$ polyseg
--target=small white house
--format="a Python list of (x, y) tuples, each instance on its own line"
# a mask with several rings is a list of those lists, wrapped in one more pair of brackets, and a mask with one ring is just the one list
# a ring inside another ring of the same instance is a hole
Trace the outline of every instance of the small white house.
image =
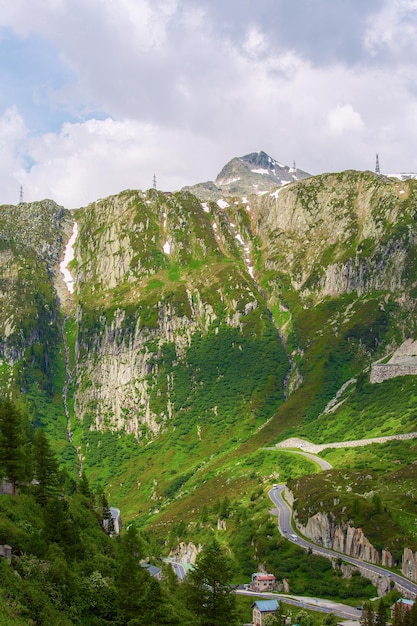
[(253, 573), (250, 588), (254, 591), (260, 592), (267, 591), (271, 591), (275, 588), (276, 580), (275, 576), (273, 574), (265, 573), (258, 573)]
[(279, 606), (278, 600), (273, 600), (257, 601), (252, 604), (251, 607), (253, 611), (252, 616), (252, 622), (254, 626), (263, 626), (264, 622), (263, 621), (266, 615), (273, 614), (275, 613)]

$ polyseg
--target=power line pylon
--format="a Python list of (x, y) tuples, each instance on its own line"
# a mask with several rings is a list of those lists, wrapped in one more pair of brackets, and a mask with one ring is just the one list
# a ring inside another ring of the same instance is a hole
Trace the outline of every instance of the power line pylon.
[(23, 203), (23, 187), (21, 184), (19, 192), (19, 203)]
[(376, 162), (375, 169), (375, 173), (379, 175), (380, 173), (379, 156), (377, 152), (376, 157)]

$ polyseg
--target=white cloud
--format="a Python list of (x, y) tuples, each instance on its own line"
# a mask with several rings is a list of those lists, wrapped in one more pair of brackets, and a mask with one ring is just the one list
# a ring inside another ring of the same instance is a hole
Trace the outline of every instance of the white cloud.
[(340, 133), (360, 131), (364, 126), (363, 120), (358, 112), (354, 110), (351, 104), (345, 104), (341, 105), (338, 105), (328, 112), (328, 125), (331, 132), (339, 134)]
[[(191, 173), (189, 169), (190, 155), (194, 158), (203, 149), (210, 159), (215, 158), (216, 144), (207, 139), (174, 131), (163, 131), (157, 127), (132, 121), (119, 122), (109, 119), (101, 121), (92, 120), (79, 124), (65, 124), (60, 133), (50, 133), (31, 140), (29, 148), (31, 156), (36, 163), (24, 178), (25, 200), (29, 201), (45, 197), (49, 197), (69, 208), (74, 208), (85, 205), (98, 198), (113, 194), (127, 188), (136, 189), (147, 189), (152, 187), (154, 173), (157, 177), (158, 188), (166, 190), (178, 189), (188, 182), (196, 182), (200, 179), (189, 180), (199, 169), (198, 163)], [(204, 175), (204, 159), (202, 159), (199, 174)]]
[[(305, 45), (301, 46), (299, 33), (290, 38), (298, 23), (296, 14), (261, 10), (271, 3), (260, 0), (260, 11), (244, 7), (239, 12), (215, 0), (152, 0), (36, 0), (29, 5), (26, 0), (0, 0), (0, 24), (25, 38), (32, 32), (57, 47), (59, 59), (73, 69), (65, 86), (54, 84), (49, 93), (39, 88), (50, 108), (45, 110), (42, 129), (21, 116), (33, 106), (33, 101), (9, 108), (0, 125), (2, 202), (16, 197), (17, 182), (23, 178), (26, 199), (50, 196), (71, 208), (128, 187), (150, 188), (154, 172), (162, 189), (172, 189), (215, 177), (228, 159), (261, 148), (285, 164), (296, 160), (298, 166), (313, 173), (331, 169), (372, 168), (375, 151), (388, 170), (417, 169), (415, 112), (417, 104), (416, 21), (409, 16), (415, 16), (417, 0), (370, 1), (365, 18), (360, 11), (350, 11), (348, 26), (355, 29), (354, 36), (343, 43), (362, 41), (361, 60), (340, 57), (337, 36), (323, 35), (327, 48), (306, 59), (306, 52), (314, 46), (318, 28), (326, 29), (320, 15), (314, 14), (314, 32), (308, 32), (309, 2), (302, 2)], [(48, 126), (48, 114), (59, 109), (58, 119), (79, 120), (79, 124), (66, 122), (58, 132), (43, 132)], [(316, 11), (325, 10), (327, 2), (318, 2)], [(29, 172), (24, 170), (27, 162), (34, 164)], [(96, 120), (94, 111), (105, 112)], [(277, 0), (274, 6), (283, 7), (283, 1)], [(370, 6), (375, 10), (368, 22)]]
[(417, 61), (417, 0), (386, 0), (380, 10), (373, 15), (369, 20), (368, 28), (364, 34), (364, 43), (373, 56), (382, 55), (384, 63), (388, 62), (392, 64), (403, 63), (407, 64)]
[(247, 33), (243, 48), (250, 57), (255, 57), (265, 52), (266, 46), (266, 42), (264, 34), (256, 27), (251, 27)]

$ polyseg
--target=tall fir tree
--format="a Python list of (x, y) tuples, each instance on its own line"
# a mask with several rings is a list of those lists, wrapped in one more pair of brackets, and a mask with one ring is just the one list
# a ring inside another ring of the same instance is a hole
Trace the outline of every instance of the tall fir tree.
[(25, 432), (22, 416), (15, 406), (8, 400), (4, 400), (0, 406), (0, 468), (2, 476), (11, 482), (12, 495), (15, 496), (18, 483), (29, 479), (29, 463), (28, 442)]
[(131, 524), (121, 538), (118, 565), (118, 571), (116, 577), (116, 588), (121, 622), (130, 626), (140, 626), (144, 624), (151, 626), (161, 626), (167, 624), (175, 624), (179, 623), (163, 596), (160, 584), (141, 567), (140, 558), (143, 554), (143, 545), (135, 527)]
[(386, 610), (386, 606), (384, 600), (381, 598), (380, 602), (379, 602), (377, 611), (375, 617), (375, 626), (386, 626), (387, 621)]
[(231, 586), (233, 571), (231, 560), (224, 552), (217, 540), (213, 539), (204, 548), (198, 558), (194, 569), (188, 574), (185, 591), (188, 606), (198, 617), (202, 626), (223, 626), (227, 624), (231, 626), (236, 623), (236, 601)]
[(404, 620), (405, 612), (403, 603), (397, 601), (394, 606), (394, 609), (391, 624), (392, 622), (392, 626), (404, 626)]
[(71, 514), (68, 503), (64, 498), (53, 498), (47, 499), (47, 502), (43, 510), (45, 526), (45, 537), (47, 541), (58, 544), (63, 550), (67, 559), (71, 559), (83, 556), (84, 550), (79, 530), (79, 526), (74, 518)]
[(100, 524), (107, 534), (111, 534), (114, 530), (114, 524), (110, 509), (107, 498), (103, 490), (101, 489), (97, 492), (96, 501), (97, 502), (96, 509)]
[(360, 621), (361, 626), (375, 626), (375, 615), (374, 610), (371, 604), (372, 603), (366, 602), (364, 605)]
[(409, 626), (417, 626), (417, 597), (414, 597), (414, 603), (410, 610), (409, 609), (408, 614)]
[(49, 497), (56, 495), (59, 488), (59, 465), (54, 453), (50, 445), (46, 435), (42, 429), (38, 428), (35, 432), (33, 450), (33, 461), (32, 461), (34, 476), (36, 480), (35, 488), (35, 497), (41, 506), (45, 506)]
[(80, 478), (77, 485), (77, 492), (81, 494), (87, 498), (89, 507), (93, 510), (94, 508), (94, 496), (90, 488), (89, 482), (87, 477), (84, 471), (82, 471)]
[(139, 559), (142, 555), (142, 547), (135, 527), (132, 524), (121, 537), (118, 564), (118, 569), (116, 577), (116, 587), (119, 607), (124, 618), (127, 620), (140, 615), (144, 607), (141, 597), (143, 574)]

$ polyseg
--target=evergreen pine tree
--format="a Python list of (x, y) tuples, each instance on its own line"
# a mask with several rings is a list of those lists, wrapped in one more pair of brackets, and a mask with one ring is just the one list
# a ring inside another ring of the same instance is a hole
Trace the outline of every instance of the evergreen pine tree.
[(42, 429), (38, 428), (35, 432), (33, 451), (33, 467), (34, 477), (37, 482), (35, 489), (35, 496), (40, 505), (44, 507), (49, 497), (56, 494), (58, 489), (59, 477), (58, 473), (59, 469), (58, 462), (52, 449), (49, 443), (46, 435)]
[(226, 495), (225, 497), (221, 503), (219, 511), (219, 517), (223, 519), (227, 519), (229, 517), (230, 513), (230, 503), (229, 499)]
[(199, 618), (202, 626), (222, 626), (226, 623), (230, 626), (236, 622), (236, 606), (235, 597), (232, 592), (231, 581), (233, 573), (231, 561), (225, 554), (217, 541), (214, 539), (206, 545), (198, 558), (194, 569), (188, 574), (185, 591), (188, 606)]
[(206, 523), (208, 520), (208, 509), (206, 504), (204, 504), (201, 511), (201, 521), (202, 523)]
[(372, 605), (368, 602), (364, 604), (364, 605), (360, 621), (361, 626), (375, 626), (375, 614)]
[(412, 607), (408, 612), (409, 624), (409, 626), (417, 626), (417, 598), (414, 598), (414, 603)]
[(393, 613), (392, 622), (392, 626), (404, 626), (404, 606), (402, 602), (397, 601), (395, 604)]
[(88, 499), (90, 508), (93, 509), (94, 507), (94, 497), (89, 485), (87, 477), (84, 471), (83, 471), (78, 482), (77, 487), (77, 491)]
[(138, 599), (138, 590), (141, 578), (140, 573), (140, 564), (139, 559), (142, 555), (141, 547), (136, 528), (131, 524), (121, 538), (120, 544), (119, 565), (116, 581), (118, 592), (119, 604), (126, 613), (130, 613), (136, 606)]
[(386, 614), (386, 606), (384, 601), (381, 597), (380, 603), (379, 601), (377, 612), (375, 616), (375, 625), (378, 626), (386, 626), (387, 619)]
[(103, 490), (102, 489), (97, 492), (97, 512), (99, 519), (100, 524), (107, 534), (111, 534), (114, 530), (114, 525), (108, 501)]
[(17, 483), (28, 479), (28, 463), (27, 440), (21, 415), (14, 405), (8, 400), (4, 400), (0, 407), (0, 469), (2, 476), (6, 478), (11, 482), (12, 490), (12, 495), (15, 496), (16, 492)]
[(46, 539), (50, 542), (57, 543), (64, 551), (67, 558), (74, 558), (83, 554), (83, 547), (79, 531), (79, 528), (71, 514), (68, 503), (65, 499), (52, 498), (48, 499), (44, 508), (44, 515)]

